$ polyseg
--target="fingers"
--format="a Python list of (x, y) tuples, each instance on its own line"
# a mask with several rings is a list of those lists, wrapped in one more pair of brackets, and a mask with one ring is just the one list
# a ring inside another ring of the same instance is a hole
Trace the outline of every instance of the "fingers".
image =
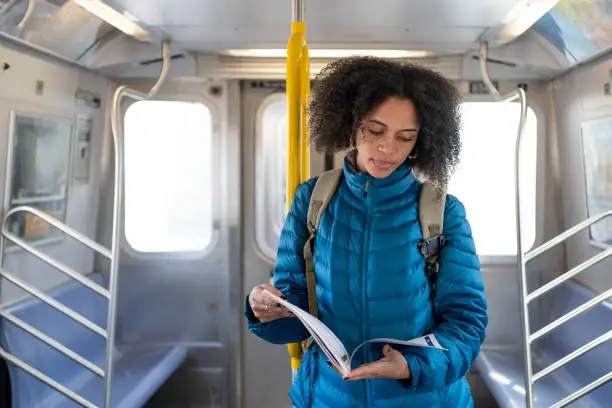
[(264, 290), (267, 290), (278, 297), (285, 298), (285, 297), (282, 292), (275, 288), (271, 285), (271, 284), (267, 283), (266, 284), (260, 285), (256, 288), (258, 293), (260, 293)]
[(275, 301), (262, 293), (264, 289), (269, 291), (280, 297), (285, 298), (285, 296), (278, 290), (269, 284), (266, 284), (254, 287), (249, 296), (249, 302), (255, 316), (261, 321), (265, 323), (284, 317), (294, 317), (294, 315)]
[(395, 350), (388, 345), (383, 346), (383, 358), (375, 362), (363, 365), (353, 370), (347, 379), (351, 381), (357, 380), (377, 378), (381, 378), (402, 379), (410, 377), (410, 369), (404, 357), (399, 351)]
[(270, 306), (266, 304), (252, 304), (253, 314), (262, 321), (266, 322), (274, 320), (283, 317), (295, 317), (286, 308), (277, 306)]
[(278, 297), (285, 298), (285, 297), (282, 292), (277, 289), (270, 284), (268, 283), (265, 284), (260, 286), (260, 287), (261, 290), (265, 289), (267, 290)]
[(350, 381), (360, 380), (365, 379), (379, 378), (383, 377), (382, 368), (382, 363), (379, 361), (373, 363), (365, 364), (352, 371), (346, 379)]
[(267, 323), (284, 317), (291, 317), (285, 315), (281, 313), (263, 313), (258, 316), (258, 317), (263, 323)]
[(283, 315), (288, 313), (287, 309), (281, 306), (278, 306), (278, 304), (274, 304), (273, 306), (266, 304), (255, 303), (251, 305), (251, 306), (254, 312), (255, 313), (259, 312), (260, 313), (266, 313), (270, 315), (277, 314), (283, 314)]
[(281, 298), (286, 298), (281, 292), (274, 288), (270, 284), (266, 284), (255, 287), (251, 293), (250, 297), (251, 301), (251, 307), (255, 304), (260, 304), (272, 306), (277, 306), (278, 304), (274, 300), (267, 296), (262, 293), (264, 289), (269, 291)]

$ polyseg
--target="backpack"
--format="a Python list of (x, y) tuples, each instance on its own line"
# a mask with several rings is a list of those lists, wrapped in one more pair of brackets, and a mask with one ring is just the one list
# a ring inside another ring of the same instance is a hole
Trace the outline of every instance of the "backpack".
[[(439, 194), (431, 183), (424, 182), (421, 187), (419, 201), (419, 218), (423, 239), (418, 242), (419, 252), (424, 256), (426, 263), (426, 275), (430, 283), (432, 300), (435, 288), (435, 279), (439, 266), (438, 261), (439, 253), (445, 242), (443, 234), (442, 236), (446, 191)], [(325, 172), (319, 176), (314, 187), (309, 204), (307, 216), (307, 224), (310, 235), (304, 247), (303, 253), (304, 255), (309, 306), (309, 312), (317, 318), (318, 312), (316, 297), (316, 284), (313, 258), (315, 241), (320, 221), (326, 208), (337, 189), (342, 178), (343, 168), (339, 168)]]

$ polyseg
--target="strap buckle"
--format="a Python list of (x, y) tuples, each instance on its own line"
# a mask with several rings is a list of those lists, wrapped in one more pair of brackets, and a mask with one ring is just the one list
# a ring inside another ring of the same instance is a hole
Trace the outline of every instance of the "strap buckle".
[(446, 244), (445, 235), (437, 235), (439, 236), (432, 237), (428, 239), (421, 239), (418, 244), (419, 251), (423, 256), (427, 258), (433, 256), (438, 255), (441, 250)]

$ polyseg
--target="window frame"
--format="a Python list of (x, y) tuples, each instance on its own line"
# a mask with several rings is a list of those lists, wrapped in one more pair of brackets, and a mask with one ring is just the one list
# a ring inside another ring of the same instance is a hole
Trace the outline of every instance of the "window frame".
[[(273, 248), (266, 243), (265, 236), (268, 231), (262, 231), (260, 225), (268, 225), (264, 228), (273, 228), (273, 233), (280, 237), (283, 225), (278, 226), (276, 223), (269, 225), (265, 223), (266, 217), (262, 219), (264, 207), (263, 203), (263, 199), (268, 193), (266, 188), (268, 184), (264, 178), (262, 162), (262, 155), (265, 148), (262, 136), (263, 130), (263, 116), (267, 108), (274, 103), (284, 100), (286, 101), (286, 94), (283, 90), (282, 92), (274, 92), (264, 98), (257, 109), (255, 117), (254, 150), (254, 171), (255, 169), (253, 231), (251, 239), (256, 253), (258, 257), (268, 263), (274, 265), (276, 258), (277, 248)], [(257, 188), (264, 185), (264, 188)]]
[[(547, 158), (546, 149), (546, 118), (542, 109), (538, 102), (527, 94), (527, 109), (531, 108), (535, 115), (537, 122), (536, 127), (537, 131), (536, 138), (536, 155), (535, 206), (535, 229), (533, 245), (529, 248), (523, 248), (523, 253), (536, 248), (543, 243), (544, 229), (545, 206), (543, 205), (545, 198), (545, 191), (543, 187), (545, 184)], [(517, 255), (478, 255), (482, 265), (491, 266), (514, 266), (519, 262), (518, 252)], [(490, 95), (468, 95), (463, 97), (463, 103), (521, 103), (517, 101), (511, 102), (499, 102)], [(518, 134), (519, 117), (517, 117), (516, 128)], [(470, 220), (470, 215), (468, 211), (468, 223)], [(461, 201), (462, 197), (456, 196)]]
[[(584, 220), (585, 220), (596, 215), (595, 213), (590, 214), (589, 203), (588, 190), (587, 173), (588, 169), (587, 162), (585, 155), (585, 139), (584, 128), (595, 123), (606, 122), (612, 120), (612, 114), (607, 115), (603, 114), (598, 115), (584, 116), (580, 122), (580, 168), (582, 172), (582, 179), (584, 194), (584, 209), (585, 213)], [(589, 246), (595, 249), (604, 251), (612, 248), (612, 245), (599, 241), (593, 239), (591, 230), (592, 226), (591, 227), (585, 228), (583, 232), (586, 234)], [(600, 220), (597, 224), (602, 222), (604, 220)]]
[[(66, 175), (66, 182), (65, 191), (63, 199), (64, 203), (64, 220), (60, 222), (67, 225), (69, 221), (71, 189), (73, 182), (72, 178), (73, 172), (73, 153), (76, 128), (74, 112), (69, 113), (62, 109), (56, 111), (43, 108), (35, 105), (27, 106), (22, 106), (18, 104), (8, 108), (8, 122), (9, 126), (7, 138), (7, 150), (5, 168), (5, 183), (3, 193), (3, 202), (4, 214), (16, 207), (27, 205), (39, 209), (35, 203), (29, 204), (22, 204), (12, 205), (12, 192), (14, 176), (14, 167), (16, 158), (15, 145), (17, 138), (17, 121), (18, 117), (27, 117), (47, 119), (60, 122), (64, 122), (70, 126)], [(58, 246), (65, 242), (66, 235), (62, 233), (55, 236), (50, 236), (29, 241), (25, 240), (28, 244), (36, 248), (48, 246)], [(7, 240), (4, 250), (6, 254), (15, 253), (22, 251), (20, 247)], [(49, 230), (58, 230), (54, 227), (49, 225)]]
[[(125, 183), (125, 172), (128, 166), (124, 164), (124, 199), (121, 204), (122, 220), (120, 238), (121, 250), (131, 258), (141, 261), (178, 260), (197, 260), (205, 258), (211, 254), (220, 243), (220, 207), (214, 197), (220, 196), (221, 192), (220, 183), (216, 182), (213, 176), (211, 190), (211, 207), (212, 213), (211, 238), (206, 247), (200, 250), (142, 252), (132, 246), (126, 237), (126, 202), (127, 194)], [(214, 168), (220, 169), (221, 159), (219, 156), (221, 133), (220, 111), (213, 101), (201, 95), (185, 93), (159, 93), (149, 101), (200, 103), (209, 110), (211, 117), (211, 152), (210, 157), (211, 175)], [(129, 108), (141, 101), (131, 101), (122, 107), (122, 123), (124, 126), (126, 114)], [(128, 137), (124, 132), (124, 141)], [(124, 143), (124, 154), (125, 152), (125, 141)]]

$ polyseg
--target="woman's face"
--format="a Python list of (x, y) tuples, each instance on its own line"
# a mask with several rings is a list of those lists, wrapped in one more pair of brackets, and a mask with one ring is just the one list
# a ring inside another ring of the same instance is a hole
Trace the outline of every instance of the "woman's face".
[(388, 99), (364, 117), (356, 136), (357, 164), (360, 170), (367, 173), (376, 178), (384, 178), (388, 176), (402, 164), (410, 154), (416, 144), (419, 127), (417, 112), (411, 100), (392, 98)]

